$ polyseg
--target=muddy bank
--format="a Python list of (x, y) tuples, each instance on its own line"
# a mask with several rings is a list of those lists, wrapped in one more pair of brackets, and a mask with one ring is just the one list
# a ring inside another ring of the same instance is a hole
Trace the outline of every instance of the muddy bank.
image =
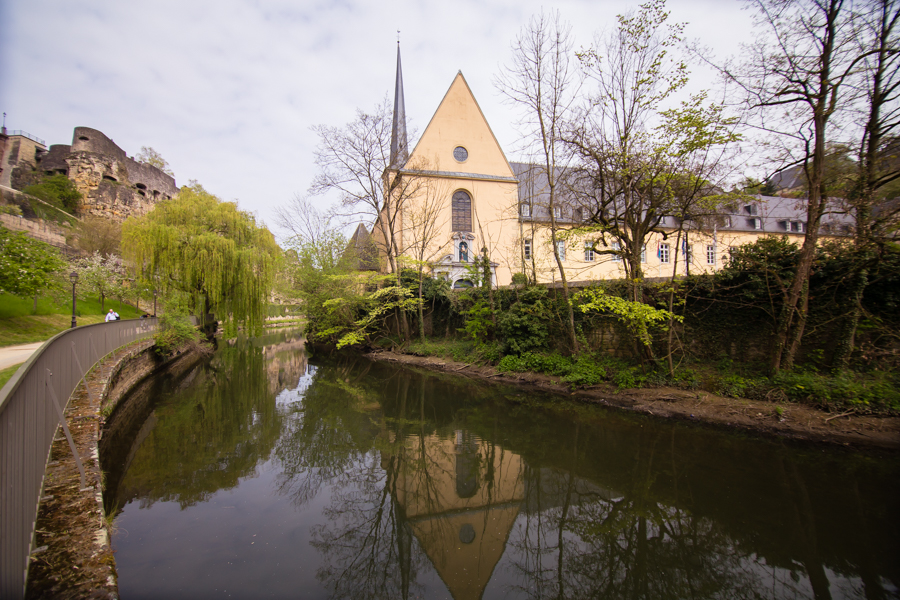
[(103, 488), (105, 476), (101, 469), (99, 450), (105, 427), (105, 415), (116, 414), (119, 403), (128, 391), (149, 375), (162, 369), (178, 368), (178, 364), (193, 363), (200, 355), (186, 351), (167, 362), (159, 359), (152, 350), (153, 340), (146, 340), (118, 350), (109, 356), (86, 377), (86, 385), (80, 385), (71, 398), (66, 409), (66, 420), (85, 472), (86, 484), (82, 487), (79, 470), (71, 450), (60, 427), (53, 442), (37, 518), (34, 549), (29, 568), (25, 598), (118, 598), (114, 558), (109, 539), (109, 521), (103, 507)]
[(501, 382), (563, 395), (572, 400), (642, 413), (662, 418), (676, 418), (710, 424), (715, 426), (748, 431), (769, 436), (849, 446), (900, 449), (900, 417), (884, 417), (827, 413), (810, 406), (796, 403), (774, 403), (721, 397), (704, 391), (690, 391), (672, 388), (631, 389), (620, 391), (610, 384), (602, 384), (573, 391), (556, 377), (532, 373), (500, 373), (494, 367), (472, 365), (442, 358), (414, 356), (392, 352), (374, 352), (366, 355), (371, 360), (401, 363), (473, 378)]

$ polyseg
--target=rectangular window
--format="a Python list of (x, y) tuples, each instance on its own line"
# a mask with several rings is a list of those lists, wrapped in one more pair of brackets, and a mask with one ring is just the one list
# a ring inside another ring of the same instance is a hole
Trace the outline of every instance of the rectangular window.
[(658, 256), (661, 263), (669, 263), (669, 258), (670, 248), (668, 243), (659, 243)]
[(555, 219), (560, 219), (562, 216), (562, 212), (561, 207), (557, 206), (556, 205), (553, 209), (553, 214)]
[[(621, 246), (620, 242), (616, 241), (612, 243), (612, 250), (618, 252), (621, 250)], [(614, 254), (613, 257), (613, 261), (616, 262), (622, 262), (622, 257), (618, 254)]]
[(560, 260), (566, 260), (566, 249), (564, 241), (557, 241), (557, 253)]
[(647, 262), (646, 257), (646, 245), (645, 243), (642, 247), (641, 252), (641, 263), (645, 263)]
[(581, 223), (583, 220), (583, 209), (581, 208), (576, 208), (574, 211), (573, 220), (577, 223)]
[(716, 249), (715, 245), (706, 245), (706, 259), (708, 265), (716, 265)]
[(531, 239), (525, 239), (523, 243), (523, 252), (525, 260), (531, 260), (532, 256), (532, 243)]
[(791, 222), (791, 232), (802, 233), (803, 231), (803, 223), (798, 221)]
[(590, 262), (595, 261), (595, 254), (593, 248), (593, 242), (585, 242), (585, 256), (584, 260)]
[(522, 217), (526, 217), (527, 218), (531, 216), (531, 208), (529, 204), (521, 204), (520, 207), (520, 213)]
[(752, 227), (756, 230), (762, 230), (762, 222), (761, 218), (756, 218), (750, 219)]

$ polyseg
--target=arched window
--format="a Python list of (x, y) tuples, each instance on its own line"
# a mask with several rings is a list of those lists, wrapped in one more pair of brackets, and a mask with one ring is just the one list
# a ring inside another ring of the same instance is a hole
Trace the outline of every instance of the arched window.
[(466, 242), (459, 242), (459, 262), (468, 262), (468, 246)]
[(471, 199), (468, 193), (462, 190), (454, 192), (452, 199), (452, 231), (468, 232), (472, 231)]

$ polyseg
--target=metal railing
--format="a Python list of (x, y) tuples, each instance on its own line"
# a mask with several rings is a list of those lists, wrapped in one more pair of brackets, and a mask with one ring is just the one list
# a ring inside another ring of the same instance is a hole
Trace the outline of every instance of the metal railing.
[[(145, 318), (84, 326), (62, 332), (46, 342), (17, 372), (0, 391), (0, 533), (0, 598), (23, 598), (41, 490), (53, 440), (70, 396), (93, 365), (116, 348), (153, 335), (158, 329), (157, 318)], [(80, 457), (75, 453), (76, 462), (81, 470)], [(65, 437), (70, 438), (68, 429), (64, 427)]]
[(45, 140), (39, 138), (27, 132), (20, 130), (7, 131), (7, 135), (12, 136), (20, 136), (25, 137), (42, 145), (46, 146)]

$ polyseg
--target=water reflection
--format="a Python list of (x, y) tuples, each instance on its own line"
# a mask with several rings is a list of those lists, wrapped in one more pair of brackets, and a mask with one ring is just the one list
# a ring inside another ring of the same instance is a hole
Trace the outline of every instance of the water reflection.
[[(261, 589), (273, 597), (384, 598), (434, 597), (473, 598), (897, 598), (900, 560), (897, 502), (900, 468), (896, 457), (878, 458), (790, 447), (699, 428), (584, 408), (564, 411), (509, 389), (348, 359), (308, 366), (298, 339), (238, 340), (189, 373), (156, 384), (154, 406), (117, 449), (105, 449), (104, 462), (126, 464), (120, 484), (114, 483), (106, 498), (124, 509), (116, 524), (131, 533), (115, 537), (123, 597), (202, 597), (225, 587), (236, 597), (256, 597)], [(176, 513), (153, 505), (178, 505)], [(166, 578), (146, 574), (165, 568)], [(159, 534), (168, 526), (173, 537)]]

